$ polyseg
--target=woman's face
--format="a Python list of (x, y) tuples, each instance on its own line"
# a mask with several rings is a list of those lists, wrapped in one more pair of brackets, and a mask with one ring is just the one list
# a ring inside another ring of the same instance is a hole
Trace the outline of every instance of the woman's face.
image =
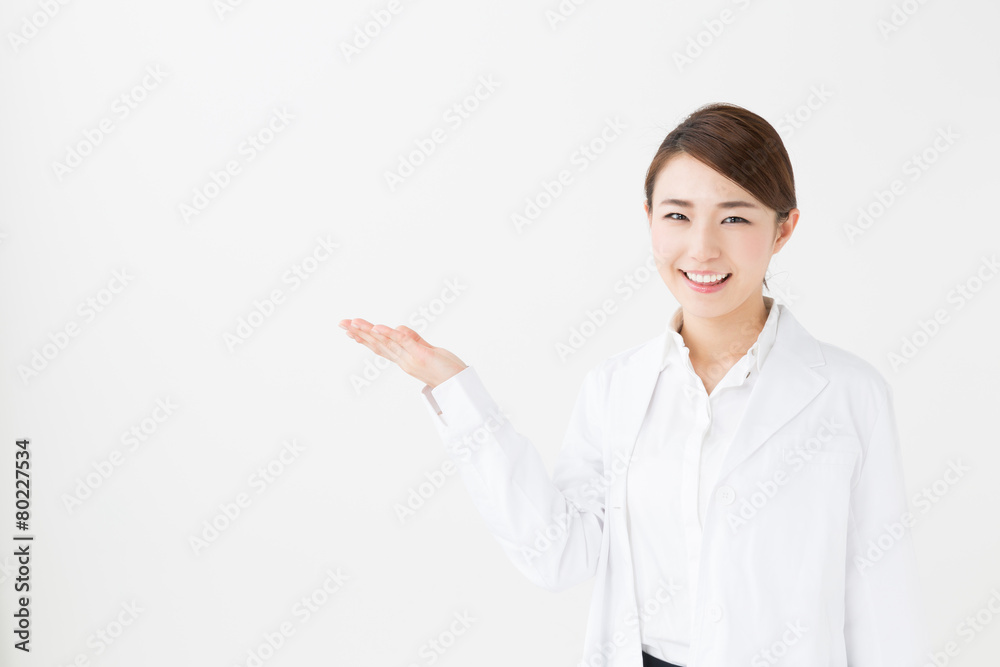
[[(644, 204), (649, 221), (653, 253), (661, 277), (686, 314), (707, 318), (723, 316), (745, 307), (754, 307), (761, 297), (763, 281), (771, 256), (785, 244), (795, 226), (799, 212), (794, 208), (780, 230), (776, 225), (776, 212), (766, 207), (748, 192), (710, 167), (682, 152), (670, 159), (660, 171), (654, 184), (651, 210)], [(720, 285), (694, 283), (684, 272), (704, 277), (719, 274), (728, 276)]]

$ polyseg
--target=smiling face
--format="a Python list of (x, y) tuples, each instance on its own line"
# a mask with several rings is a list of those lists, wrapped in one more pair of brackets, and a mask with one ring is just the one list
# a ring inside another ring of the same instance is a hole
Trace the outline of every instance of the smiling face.
[[(671, 158), (661, 169), (655, 180), (651, 211), (647, 205), (653, 253), (661, 277), (688, 316), (715, 318), (739, 311), (749, 313), (762, 302), (762, 284), (771, 256), (781, 248), (791, 235), (800, 212), (794, 208), (785, 223), (779, 227), (776, 223), (776, 211), (765, 206), (748, 192), (704, 163), (683, 152)], [(724, 276), (721, 283), (712, 281)]]

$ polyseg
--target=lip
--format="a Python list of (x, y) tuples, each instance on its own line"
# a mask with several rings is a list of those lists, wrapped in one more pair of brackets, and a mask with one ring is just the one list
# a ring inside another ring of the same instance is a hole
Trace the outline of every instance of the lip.
[[(729, 277), (719, 284), (708, 286), (692, 281), (685, 276), (685, 271), (679, 269), (683, 280), (692, 290), (701, 293), (712, 293), (722, 290), (727, 284), (732, 275), (730, 272)], [(724, 274), (729, 272), (717, 271), (687, 271), (694, 275), (701, 275)]]

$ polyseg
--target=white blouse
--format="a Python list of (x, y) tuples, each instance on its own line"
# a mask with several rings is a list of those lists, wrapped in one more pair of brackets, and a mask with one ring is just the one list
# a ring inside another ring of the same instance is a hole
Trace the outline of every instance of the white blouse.
[[(534, 584), (559, 592), (596, 575), (581, 666), (632, 667), (641, 664), (642, 650), (677, 664), (704, 667), (785, 663), (792, 666), (918, 665), (931, 650), (912, 539), (900, 444), (891, 385), (870, 362), (812, 336), (786, 307), (765, 296), (766, 322), (755, 343), (707, 396), (677, 331), (678, 313), (658, 336), (613, 356), (591, 369), (584, 379), (552, 474), (533, 444), (508, 421), (471, 366), (433, 388), (423, 386), (426, 407), (471, 498), (512, 564)], [(618, 474), (623, 456), (630, 456), (627, 475)]]
[(766, 322), (755, 343), (708, 394), (689, 359), (690, 352), (680, 334), (683, 309), (677, 308), (668, 326), (668, 341), (654, 392), (633, 452), (626, 482), (628, 531), (632, 548), (642, 650), (657, 658), (677, 665), (687, 665), (696, 598), (703, 522), (727, 449), (735, 433), (760, 370), (775, 339), (779, 312), (770, 298), (764, 298), (769, 311)]

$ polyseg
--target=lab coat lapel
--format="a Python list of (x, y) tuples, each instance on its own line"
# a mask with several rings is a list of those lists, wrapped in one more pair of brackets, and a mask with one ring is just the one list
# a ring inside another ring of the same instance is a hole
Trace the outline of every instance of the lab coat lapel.
[[(783, 304), (774, 304), (781, 309), (774, 343), (766, 358), (720, 472), (721, 479), (759, 448), (768, 438), (809, 404), (828, 382), (825, 378), (811, 368), (825, 363), (818, 341), (806, 331)], [(668, 333), (664, 332), (639, 349), (626, 363), (623, 372), (612, 374), (610, 389), (610, 420), (612, 439), (611, 460), (629, 462), (659, 375), (659, 364)], [(622, 474), (612, 486), (612, 507), (619, 508), (624, 506), (625, 480)]]
[(825, 363), (818, 341), (802, 327), (785, 306), (779, 305), (781, 309), (775, 341), (761, 369), (719, 474), (719, 481), (751, 455), (772, 435), (805, 408), (823, 389), (829, 380), (812, 369)]

